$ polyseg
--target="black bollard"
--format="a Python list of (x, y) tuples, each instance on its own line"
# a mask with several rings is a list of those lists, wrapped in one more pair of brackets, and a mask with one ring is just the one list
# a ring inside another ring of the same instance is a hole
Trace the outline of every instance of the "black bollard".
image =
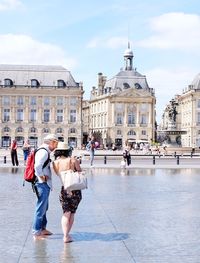
[(104, 156), (104, 164), (108, 163), (107, 162), (107, 158), (108, 157)]
[(155, 165), (155, 154), (153, 157), (153, 165)]
[(177, 155), (177, 165), (179, 165), (179, 155)]
[(6, 163), (6, 156), (4, 156), (4, 163)]
[(193, 156), (193, 152), (191, 152), (191, 159)]
[(176, 150), (174, 153), (174, 157), (176, 158)]

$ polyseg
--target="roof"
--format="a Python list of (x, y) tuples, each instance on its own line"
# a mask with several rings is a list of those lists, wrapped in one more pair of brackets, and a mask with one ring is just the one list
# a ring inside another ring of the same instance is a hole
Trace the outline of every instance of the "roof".
[(133, 87), (137, 89), (149, 89), (148, 82), (147, 84), (146, 76), (142, 75), (135, 70), (122, 70), (116, 75), (105, 83), (105, 87), (110, 87), (113, 89), (111, 90), (120, 89), (126, 89), (128, 88)]
[(66, 84), (68, 86), (77, 86), (77, 84), (71, 74), (68, 70), (61, 66), (56, 66), (34, 65), (14, 65), (0, 64), (0, 79), (1, 83), (4, 83), (4, 79), (10, 79), (13, 81), (14, 85), (29, 85), (31, 84), (31, 80), (34, 79), (38, 80), (41, 86), (53, 86), (57, 85), (57, 80), (63, 80)]

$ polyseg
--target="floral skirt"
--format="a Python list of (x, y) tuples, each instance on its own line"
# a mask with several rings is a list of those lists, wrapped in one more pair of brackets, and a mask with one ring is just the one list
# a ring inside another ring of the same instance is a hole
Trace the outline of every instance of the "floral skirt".
[(70, 194), (66, 192), (62, 186), (60, 195), (59, 197), (60, 201), (63, 211), (63, 213), (68, 212), (75, 213), (82, 198), (82, 195), (80, 190), (75, 190), (70, 193)]

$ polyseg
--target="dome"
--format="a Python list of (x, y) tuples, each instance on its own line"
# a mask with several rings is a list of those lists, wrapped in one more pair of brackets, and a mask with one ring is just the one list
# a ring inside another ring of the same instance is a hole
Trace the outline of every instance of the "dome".
[(133, 57), (133, 53), (131, 49), (129, 48), (127, 49), (126, 49), (124, 53), (124, 57)]
[(194, 79), (191, 84), (194, 89), (200, 89), (200, 72)]

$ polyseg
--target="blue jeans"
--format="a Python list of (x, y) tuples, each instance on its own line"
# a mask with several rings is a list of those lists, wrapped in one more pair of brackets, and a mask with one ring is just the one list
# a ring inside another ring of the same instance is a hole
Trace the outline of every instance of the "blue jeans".
[(39, 197), (37, 201), (34, 217), (33, 224), (33, 231), (32, 231), (34, 235), (38, 235), (40, 234), (42, 230), (46, 229), (47, 222), (46, 213), (48, 209), (48, 200), (50, 192), (50, 188), (47, 184), (46, 182), (42, 183), (36, 183), (36, 186), (38, 191)]
[(90, 150), (90, 165), (92, 166), (93, 165), (94, 157), (94, 151), (92, 150)]

